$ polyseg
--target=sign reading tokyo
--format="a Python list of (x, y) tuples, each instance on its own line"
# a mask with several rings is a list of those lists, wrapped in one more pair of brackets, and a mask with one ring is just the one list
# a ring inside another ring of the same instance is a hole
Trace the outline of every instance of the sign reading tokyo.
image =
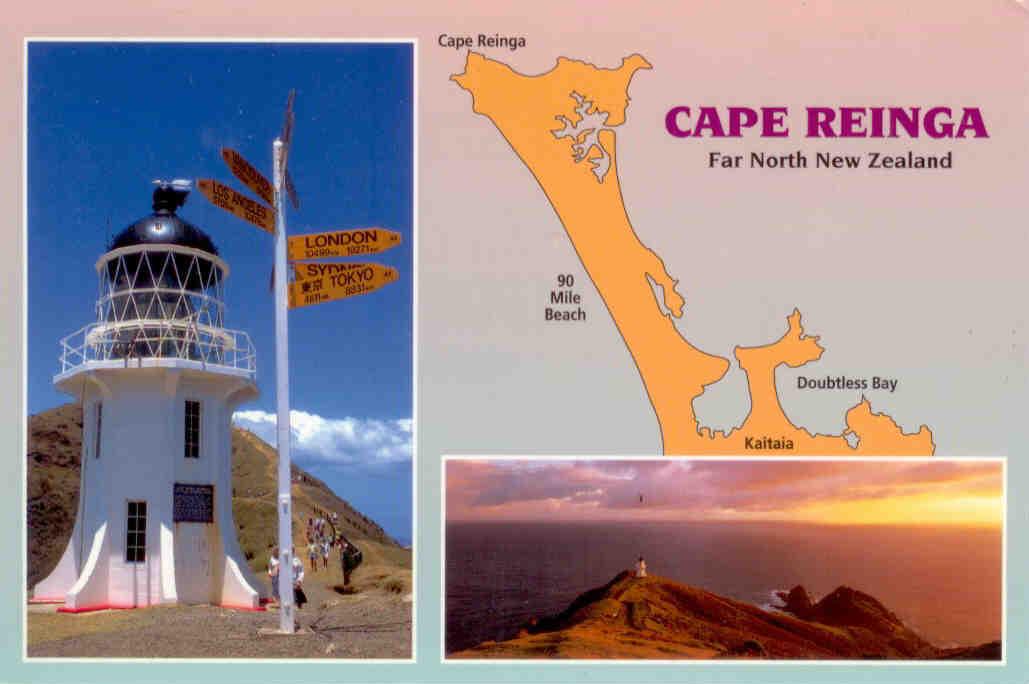
[(214, 489), (213, 485), (206, 485), (174, 483), (173, 492), (173, 523), (186, 522), (213, 523), (213, 501)]
[(274, 193), (272, 184), (238, 152), (230, 148), (221, 148), (221, 155), (233, 174), (269, 205), (274, 205)]
[(299, 261), (330, 257), (345, 257), (378, 253), (399, 245), (401, 241), (401, 234), (380, 228), (369, 228), (294, 236), (288, 238), (288, 252), (290, 261)]
[(369, 293), (397, 280), (399, 275), (397, 269), (379, 264), (359, 263), (303, 263), (294, 265), (296, 280), (289, 285), (289, 308), (296, 308)]
[(202, 193), (214, 204), (268, 232), (274, 234), (275, 230), (275, 223), (273, 214), (270, 208), (241, 194), (230, 187), (210, 179), (199, 179), (197, 185)]

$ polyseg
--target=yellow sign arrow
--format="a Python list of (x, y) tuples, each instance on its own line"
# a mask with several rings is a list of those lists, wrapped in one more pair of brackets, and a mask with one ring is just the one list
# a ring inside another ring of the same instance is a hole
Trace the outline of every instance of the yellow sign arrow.
[(397, 280), (399, 275), (395, 268), (372, 263), (304, 263), (294, 265), (296, 280), (289, 285), (289, 309), (297, 308), (369, 293)]
[(399, 245), (401, 241), (401, 233), (380, 228), (362, 229), (348, 230), (293, 236), (288, 238), (288, 259), (295, 261), (308, 260), (331, 257), (345, 257), (378, 253)]
[(252, 165), (241, 155), (236, 151), (230, 148), (221, 148), (221, 155), (234, 175), (270, 206), (274, 206), (274, 193), (272, 184)]
[(260, 203), (245, 196), (226, 185), (210, 179), (200, 179), (197, 184), (202, 193), (214, 204), (268, 232), (274, 234), (275, 230), (275, 223), (273, 214), (271, 209)]

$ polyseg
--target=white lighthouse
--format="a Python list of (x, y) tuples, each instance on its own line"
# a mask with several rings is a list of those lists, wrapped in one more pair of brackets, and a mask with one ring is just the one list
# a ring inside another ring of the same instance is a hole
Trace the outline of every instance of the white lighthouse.
[(35, 586), (34, 601), (62, 601), (62, 610), (74, 612), (113, 607), (140, 607), (166, 603), (210, 604), (249, 609), (260, 608), (259, 586), (240, 551), (232, 516), (231, 449), (231, 417), (238, 404), (257, 397), (255, 353), (247, 333), (224, 328), (223, 287), (230, 271), (207, 234), (175, 214), (188, 195), (188, 182), (158, 183), (153, 196), (153, 212), (119, 233), (95, 265), (100, 280), (95, 321), (62, 340), (61, 367), (54, 384), (83, 403), (83, 422), (79, 508), (69, 544), (54, 571)]

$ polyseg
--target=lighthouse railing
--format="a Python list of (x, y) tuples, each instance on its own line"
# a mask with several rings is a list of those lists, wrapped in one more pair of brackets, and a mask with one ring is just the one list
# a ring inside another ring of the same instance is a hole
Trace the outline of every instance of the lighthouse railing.
[(154, 319), (123, 322), (94, 322), (61, 339), (60, 375), (85, 367), (127, 367), (161, 365), (174, 360), (192, 363), (204, 368), (225, 369), (256, 375), (256, 352), (248, 334), (242, 331), (200, 325), (194, 320), (187, 319), (177, 320)]

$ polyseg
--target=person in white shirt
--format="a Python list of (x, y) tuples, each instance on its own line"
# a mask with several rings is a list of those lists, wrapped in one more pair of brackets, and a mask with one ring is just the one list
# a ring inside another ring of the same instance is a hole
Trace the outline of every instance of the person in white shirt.
[(307, 602), (307, 598), (302, 586), (304, 578), (304, 571), (303, 562), (296, 556), (294, 547), (292, 555), (294, 599), (296, 605), (299, 610)]
[(279, 592), (278, 578), (279, 564), (280, 566), (279, 555), (279, 550), (277, 546), (272, 548), (271, 556), (269, 560), (267, 572), (270, 578), (272, 587), (272, 594), (276, 603), (281, 603)]
[(636, 563), (636, 567), (635, 576), (638, 578), (643, 578), (647, 576), (646, 563), (643, 557), (641, 555)]

